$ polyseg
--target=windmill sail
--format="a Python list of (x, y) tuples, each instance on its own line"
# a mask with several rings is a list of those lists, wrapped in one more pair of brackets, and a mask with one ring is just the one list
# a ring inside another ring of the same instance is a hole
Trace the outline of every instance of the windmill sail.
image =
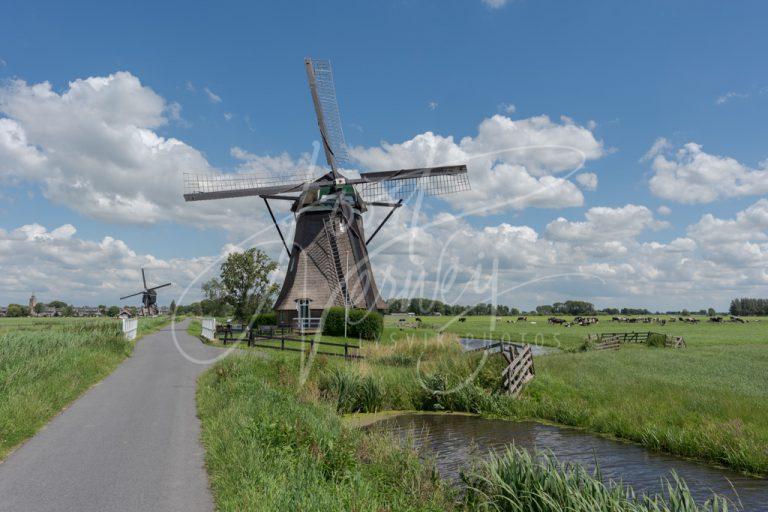
[(318, 121), (318, 125), (325, 144), (327, 162), (335, 173), (338, 165), (345, 165), (349, 160), (346, 144), (341, 123), (340, 114), (330, 60), (315, 60), (308, 58), (304, 60), (307, 68), (308, 78)]
[(184, 173), (184, 197), (186, 201), (190, 201), (268, 195), (295, 192), (300, 192), (311, 177), (311, 172), (306, 172), (286, 175), (267, 177), (254, 174), (224, 174), (220, 175)]
[(370, 202), (385, 199), (402, 198), (407, 199), (417, 193), (429, 196), (437, 196), (469, 190), (470, 186), (466, 166), (462, 165), (436, 167), (377, 172), (361, 173), (361, 180), (351, 180), (350, 183), (357, 183), (356, 188), (363, 200)]

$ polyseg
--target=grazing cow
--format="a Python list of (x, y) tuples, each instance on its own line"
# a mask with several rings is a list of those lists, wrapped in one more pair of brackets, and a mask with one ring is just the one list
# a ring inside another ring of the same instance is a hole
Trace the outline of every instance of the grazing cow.
[(723, 319), (723, 318), (718, 316), (716, 317), (710, 317), (709, 320), (710, 322), (717, 323), (722, 323)]
[(516, 319), (519, 321), (527, 321), (527, 316), (520, 316)]
[(466, 318), (462, 317), (457, 320), (461, 323), (462, 323), (466, 321)]
[(565, 324), (566, 322), (566, 320), (559, 318), (555, 317), (551, 317), (549, 318), (548, 319), (548, 323), (553, 324)]
[(745, 323), (747, 322), (743, 319), (739, 317), (735, 316), (731, 316), (730, 319), (732, 322)]

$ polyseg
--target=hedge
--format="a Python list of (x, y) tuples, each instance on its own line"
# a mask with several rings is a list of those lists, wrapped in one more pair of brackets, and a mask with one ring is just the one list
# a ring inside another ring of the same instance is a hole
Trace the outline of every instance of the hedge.
[[(347, 336), (353, 338), (360, 338), (368, 340), (373, 340), (378, 338), (381, 334), (383, 330), (383, 315), (377, 312), (369, 311), (365, 309), (349, 309), (349, 321), (347, 325)], [(344, 327), (345, 309), (342, 307), (331, 307), (327, 312), (323, 328), (323, 334), (333, 336), (344, 336)]]
[(277, 316), (275, 312), (269, 312), (265, 313), (261, 313), (257, 315), (253, 321), (252, 326), (256, 327), (264, 325), (277, 325)]

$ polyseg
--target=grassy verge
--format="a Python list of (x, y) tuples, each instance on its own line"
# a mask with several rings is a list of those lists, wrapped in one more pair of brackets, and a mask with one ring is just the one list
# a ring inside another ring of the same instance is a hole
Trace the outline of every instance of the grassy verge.
[(282, 354), (269, 362), (249, 355), (224, 360), (201, 377), (198, 389), (198, 408), (201, 419), (207, 466), (219, 510), (300, 510), (304, 511), (347, 510), (449, 510), (453, 508), (451, 494), (428, 468), (423, 465), (413, 451), (392, 440), (345, 427), (331, 407), (296, 392), (293, 377), (298, 372), (287, 356)]
[[(119, 322), (112, 320), (50, 319), (19, 323), (17, 318), (11, 326), (10, 319), (0, 323), (0, 364), (0, 460), (6, 457), (14, 447), (33, 435), (52, 417), (91, 386), (109, 374), (132, 350), (134, 343), (124, 340)], [(140, 319), (139, 334), (144, 335), (166, 324), (168, 319)]]
[(468, 491), (462, 495), (438, 479), (429, 462), (421, 461), (409, 442), (395, 439), (381, 432), (359, 430), (342, 421), (337, 411), (358, 405), (365, 409), (375, 402), (364, 401), (379, 377), (357, 373), (366, 367), (318, 358), (313, 377), (302, 386), (298, 386), (299, 357), (281, 353), (266, 361), (249, 352), (220, 362), (200, 378), (197, 396), (208, 470), (218, 510), (356, 510), (360, 511), (435, 510), (541, 511), (546, 512), (610, 510), (618, 512), (704, 512), (729, 510), (719, 498), (701, 506), (695, 504), (683, 482), (672, 482), (665, 497), (636, 498), (630, 487), (603, 482), (598, 474), (593, 475), (577, 466), (561, 465), (548, 456), (511, 449), (505, 454), (474, 462), (463, 475)]
[(650, 330), (685, 336), (688, 348), (678, 350), (632, 345), (623, 346), (621, 350), (554, 354), (535, 358), (536, 378), (517, 401), (496, 393), (502, 366), (498, 355), (482, 363), (481, 356), (462, 353), (455, 339), (481, 331), (482, 325), (493, 325), (489, 317), (470, 317), (463, 324), (452, 324), (440, 338), (434, 329), (445, 325), (450, 319), (426, 316), (420, 328), (401, 328), (389, 317), (385, 333), (379, 343), (363, 342), (364, 362), (349, 363), (331, 358), (318, 358), (308, 380), (324, 396), (334, 397), (339, 413), (397, 410), (462, 411), (510, 419), (539, 419), (583, 428), (587, 431), (634, 441), (649, 448), (710, 462), (759, 475), (768, 475), (768, 346), (764, 333), (764, 319), (748, 323), (652, 324), (620, 324), (603, 317), (597, 326), (567, 328), (547, 324), (544, 317), (529, 317), (528, 322), (495, 321), (496, 334), (519, 340), (558, 340), (563, 348), (576, 348), (588, 332)]

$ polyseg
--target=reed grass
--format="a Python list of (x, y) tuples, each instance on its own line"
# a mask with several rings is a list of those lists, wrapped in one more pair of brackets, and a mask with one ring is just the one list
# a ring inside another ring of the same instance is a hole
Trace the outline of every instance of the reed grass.
[(653, 495), (639, 495), (630, 487), (618, 482), (604, 481), (598, 469), (591, 473), (580, 465), (558, 462), (554, 456), (547, 452), (531, 452), (510, 445), (503, 453), (493, 454), (462, 474), (462, 478), (467, 487), (466, 502), (467, 509), (494, 512), (590, 512), (599, 511), (622, 512), (727, 512), (738, 508), (723, 497), (714, 495), (702, 503), (697, 503), (684, 481), (674, 474), (665, 483), (663, 493)]

